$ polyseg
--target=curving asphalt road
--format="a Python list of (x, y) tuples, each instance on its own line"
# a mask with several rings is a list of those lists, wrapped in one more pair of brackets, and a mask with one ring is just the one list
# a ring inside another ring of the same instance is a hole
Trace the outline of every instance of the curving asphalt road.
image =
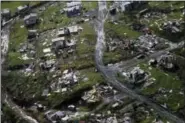
[(167, 119), (176, 123), (185, 123), (185, 121), (184, 121), (175, 115), (169, 112), (164, 108), (159, 105), (158, 105), (147, 98), (143, 96), (138, 94), (134, 91), (128, 88), (119, 82), (116, 78), (114, 73), (115, 72), (110, 69), (104, 66), (102, 59), (105, 46), (105, 44), (104, 39), (105, 41), (104, 32), (104, 26), (106, 10), (107, 10), (106, 5), (106, 1), (99, 1), (98, 3), (99, 7), (98, 16), (98, 20), (96, 29), (97, 37), (97, 41), (95, 51), (95, 60), (97, 69), (100, 71), (106, 80), (106, 82), (110, 83), (113, 86), (121, 92), (128, 95), (130, 98), (137, 99), (137, 100), (147, 104), (153, 108), (155, 110), (156, 110), (161, 117), (167, 118)]

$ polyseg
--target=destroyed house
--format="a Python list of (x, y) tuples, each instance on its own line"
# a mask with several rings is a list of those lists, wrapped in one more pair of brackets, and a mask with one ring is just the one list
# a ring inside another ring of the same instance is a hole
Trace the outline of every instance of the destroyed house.
[(138, 67), (135, 67), (130, 73), (130, 79), (133, 80), (131, 81), (135, 83), (139, 83), (142, 82), (144, 80), (145, 76), (146, 75), (144, 71)]
[(173, 61), (175, 58), (171, 55), (163, 55), (159, 58), (158, 62), (159, 66), (160, 66), (166, 69), (173, 69), (174, 67)]

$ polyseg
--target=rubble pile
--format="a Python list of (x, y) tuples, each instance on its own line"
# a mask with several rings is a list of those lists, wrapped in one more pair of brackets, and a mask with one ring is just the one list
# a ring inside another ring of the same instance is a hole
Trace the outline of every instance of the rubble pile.
[(173, 60), (176, 58), (172, 55), (162, 55), (158, 60), (158, 65), (165, 69), (166, 69), (170, 70), (174, 68)]
[(56, 92), (56, 93), (63, 92), (63, 93), (68, 91), (69, 89), (70, 91), (70, 88), (79, 82), (80, 76), (79, 78), (80, 74), (78, 71), (67, 70), (66, 69), (63, 73), (62, 77), (57, 78), (57, 81), (55, 82), (50, 85), (51, 91)]
[(161, 26), (162, 29), (166, 32), (171, 34), (172, 32), (172, 34), (181, 32), (182, 31), (181, 28), (181, 23), (178, 21), (167, 21), (169, 22), (164, 22)]

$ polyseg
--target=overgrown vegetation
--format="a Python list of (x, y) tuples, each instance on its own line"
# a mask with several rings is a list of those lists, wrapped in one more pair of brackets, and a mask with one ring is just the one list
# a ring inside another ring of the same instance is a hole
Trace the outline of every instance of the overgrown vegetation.
[(40, 99), (40, 97), (44, 88), (47, 87), (50, 82), (50, 81), (47, 80), (48, 77), (49, 76), (43, 73), (35, 74), (35, 76), (26, 76), (23, 74), (19, 72), (12, 71), (12, 72), (7, 73), (7, 75), (2, 75), (2, 85), (4, 85), (6, 89), (7, 87), (8, 92), (12, 94), (13, 97), (17, 97), (16, 98), (17, 101), (26, 102), (25, 104), (29, 104), (33, 102), (34, 102), (34, 100)]
[(1, 112), (2, 110), (1, 118), (1, 122), (6, 123), (27, 123), (27, 121), (26, 121), (23, 119), (22, 119), (15, 114), (12, 110), (12, 109), (7, 106), (6, 104), (2, 104)]
[(77, 85), (75, 85), (72, 89), (72, 91), (65, 93), (52, 93), (50, 97), (48, 99), (49, 103), (52, 107), (56, 107), (58, 106), (64, 101), (72, 99), (74, 96), (77, 97), (83, 93), (85, 89), (86, 90), (92, 88), (92, 86), (98, 83), (100, 83), (104, 82), (104, 80), (100, 73), (96, 73), (94, 70), (96, 69), (94, 68), (90, 68), (88, 69), (84, 69), (80, 71), (82, 75), (85, 75), (88, 79), (87, 81), (83, 82), (84, 81), (79, 81)]

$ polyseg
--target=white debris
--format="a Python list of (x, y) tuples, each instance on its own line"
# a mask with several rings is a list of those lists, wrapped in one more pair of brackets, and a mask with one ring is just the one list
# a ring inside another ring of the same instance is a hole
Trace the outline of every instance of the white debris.
[(50, 48), (45, 48), (47, 49), (43, 49), (44, 54), (45, 53), (47, 53), (51, 52), (51, 49)]

